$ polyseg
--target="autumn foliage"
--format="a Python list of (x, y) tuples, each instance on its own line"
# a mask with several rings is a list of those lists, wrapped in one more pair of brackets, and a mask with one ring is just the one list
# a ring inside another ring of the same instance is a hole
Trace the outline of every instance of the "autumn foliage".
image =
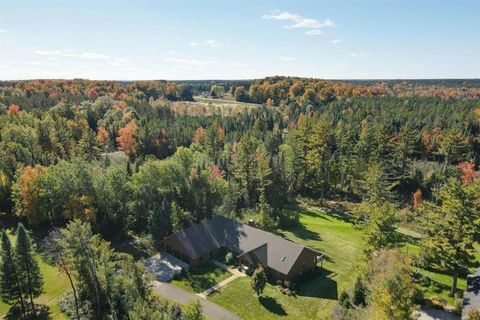
[(466, 162), (462, 162), (457, 166), (461, 173), (461, 179), (464, 184), (469, 183), (473, 181), (475, 177), (476, 172), (475, 171), (475, 166), (473, 162), (474, 161), (464, 161)]
[(19, 113), (20, 111), (20, 107), (18, 105), (14, 104), (10, 104), (8, 107), (7, 112), (9, 114), (15, 115)]
[(136, 137), (137, 126), (135, 121), (132, 119), (129, 123), (119, 130), (119, 134), (116, 140), (118, 144), (118, 148), (120, 151), (124, 151), (125, 153), (129, 155), (133, 155), (135, 152), (136, 145), (136, 141), (135, 137)]
[[(45, 171), (45, 167), (39, 165), (33, 166), (26, 166), (21, 173), (17, 183), (18, 193), (21, 197), (22, 201), (22, 212), (17, 211), (16, 214), (18, 215), (22, 215), (25, 213), (35, 213), (39, 212), (38, 207), (38, 194), (40, 191), (37, 185), (37, 180), (41, 173)], [(30, 217), (31, 220), (36, 221), (42, 219), (35, 219), (34, 217)]]
[(416, 210), (420, 207), (421, 207), (423, 200), (423, 196), (422, 192), (420, 188), (418, 188), (413, 194), (413, 209)]

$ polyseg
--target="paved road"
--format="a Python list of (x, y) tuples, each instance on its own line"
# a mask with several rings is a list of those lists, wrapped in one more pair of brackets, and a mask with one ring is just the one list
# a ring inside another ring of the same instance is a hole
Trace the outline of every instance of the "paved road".
[(445, 311), (443, 310), (439, 310), (429, 307), (422, 306), (420, 311), (418, 320), (460, 320), (460, 316), (455, 315), (454, 313)]
[(214, 303), (204, 299), (194, 294), (168, 283), (164, 283), (156, 281), (152, 282), (153, 290), (159, 294), (168, 298), (181, 304), (186, 304), (195, 299), (199, 300), (203, 307), (204, 313), (209, 319), (216, 320), (241, 320), (238, 316)]

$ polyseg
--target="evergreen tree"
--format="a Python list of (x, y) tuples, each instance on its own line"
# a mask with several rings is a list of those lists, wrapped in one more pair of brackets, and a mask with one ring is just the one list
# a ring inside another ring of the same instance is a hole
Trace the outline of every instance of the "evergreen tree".
[(150, 211), (150, 215), (148, 221), (148, 230), (151, 235), (156, 246), (159, 246), (162, 240), (171, 233), (172, 227), (171, 210), (171, 206), (169, 202), (164, 198), (160, 206), (156, 206)]
[(358, 277), (354, 285), (352, 295), (352, 301), (354, 305), (359, 306), (365, 306), (366, 304), (366, 297), (367, 293), (366, 290), (367, 290), (361, 278)]
[(43, 280), (38, 263), (34, 256), (34, 251), (30, 237), (23, 225), (24, 224), (19, 223), (16, 234), (17, 238), (16, 240), (15, 255), (17, 263), (18, 275), (22, 282), (21, 286), (29, 297), (32, 310), (35, 314), (35, 306), (33, 300), (41, 294), (43, 290)]
[(2, 301), (8, 304), (16, 303), (20, 303), (22, 313), (24, 317), (26, 312), (25, 307), (20, 280), (17, 272), (17, 268), (13, 250), (8, 236), (4, 230), (2, 233), (0, 259), (0, 297)]
[(480, 181), (476, 181), (469, 183), (462, 183), (456, 179), (452, 178), (439, 190), (439, 196), (440, 204), (425, 203), (425, 207), (427, 211), (426, 224), (427, 236), (423, 242), (423, 248), (426, 254), (427, 261), (441, 269), (449, 272), (453, 277), (450, 295), (456, 294), (457, 284), (457, 280), (460, 272), (467, 269), (471, 264), (474, 259), (474, 244), (476, 235), (480, 232), (480, 226), (478, 222), (480, 217)]

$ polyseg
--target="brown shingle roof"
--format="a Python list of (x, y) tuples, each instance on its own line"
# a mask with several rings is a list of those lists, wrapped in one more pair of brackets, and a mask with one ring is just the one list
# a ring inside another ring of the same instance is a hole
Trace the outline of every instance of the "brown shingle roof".
[[(285, 275), (287, 275), (297, 259), (305, 247), (296, 243), (262, 230), (243, 224), (222, 216), (218, 216), (206, 222), (194, 225), (175, 234), (165, 240), (166, 242), (175, 237), (180, 241), (192, 259), (196, 259), (212, 251), (221, 247), (225, 247), (231, 251), (239, 254), (243, 254), (260, 247), (266, 245), (266, 254), (267, 266)], [(316, 251), (311, 249), (306, 248), (307, 250)]]

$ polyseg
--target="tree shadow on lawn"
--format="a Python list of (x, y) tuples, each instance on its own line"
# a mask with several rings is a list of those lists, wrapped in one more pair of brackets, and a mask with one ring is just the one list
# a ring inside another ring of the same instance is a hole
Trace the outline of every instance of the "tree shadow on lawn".
[(260, 298), (259, 296), (259, 301), (262, 306), (270, 312), (280, 316), (286, 316), (287, 314), (285, 310), (282, 306), (282, 305), (277, 302), (275, 298), (269, 297), (265, 297), (261, 296)]
[[(50, 320), (54, 318), (52, 318), (49, 306), (45, 305), (43, 305), (35, 304), (36, 314), (34, 315), (31, 313), (27, 311), (27, 318), (31, 319), (42, 320)], [(8, 312), (4, 317), (3, 319), (10, 320), (22, 319), (23, 317), (20, 306), (16, 305), (12, 306), (11, 306)], [(31, 306), (26, 306), (29, 307)], [(31, 312), (31, 307), (30, 310)]]
[(336, 276), (336, 273), (326, 269), (320, 268), (316, 268), (312, 273), (301, 280), (297, 285), (298, 292), (297, 293), (298, 296), (313, 297), (322, 299), (337, 300), (338, 298), (338, 291), (337, 282), (332, 278)]

